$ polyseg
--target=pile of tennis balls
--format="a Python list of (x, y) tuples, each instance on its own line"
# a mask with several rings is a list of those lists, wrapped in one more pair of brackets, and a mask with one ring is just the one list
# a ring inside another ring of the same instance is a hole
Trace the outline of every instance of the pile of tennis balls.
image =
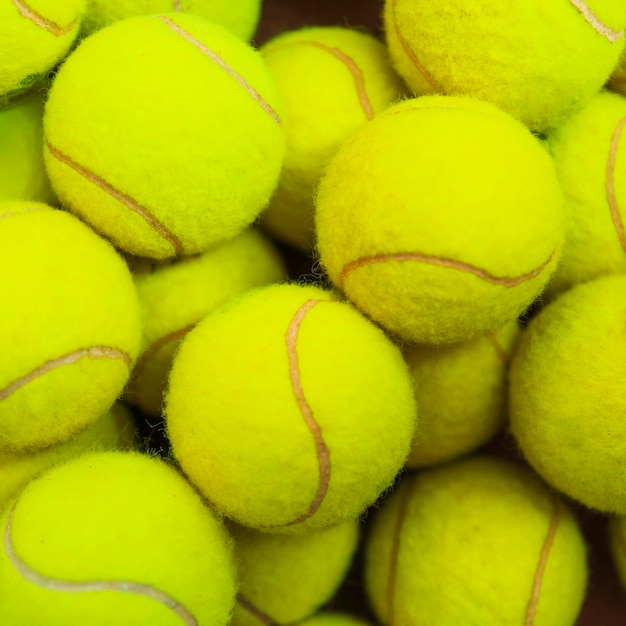
[[(387, 626), (574, 626), (588, 589), (588, 550), (577, 511), (587, 508), (606, 515), (615, 565), (626, 586), (626, 197), (624, 62), (626, 7), (619, 0), (468, 1), (386, 0), (382, 16), (387, 42), (346, 26), (313, 27), (282, 33), (256, 50), (250, 43), (262, 11), (260, 0), (0, 0), (0, 269), (4, 297), (0, 322), (0, 620), (3, 625), (365, 626), (364, 617), (326, 610), (358, 553), (371, 619)], [(514, 437), (521, 459), (508, 459), (484, 448), (502, 431)], [(319, 271), (298, 278), (287, 260), (308, 254)], [(158, 454), (145, 433), (163, 424), (170, 449)]]

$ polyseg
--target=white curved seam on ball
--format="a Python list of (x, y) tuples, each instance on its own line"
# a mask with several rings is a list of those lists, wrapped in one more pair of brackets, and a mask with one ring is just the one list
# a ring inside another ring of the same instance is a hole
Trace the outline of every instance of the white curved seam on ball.
[(52, 156), (61, 162), (125, 206), (127, 208), (142, 218), (150, 228), (171, 245), (177, 255), (183, 255), (185, 252), (181, 241), (161, 222), (134, 198), (118, 189), (104, 179), (80, 164), (54, 146), (46, 138), (45, 142), (48, 149)]
[(301, 326), (306, 316), (312, 308), (325, 301), (311, 299), (304, 303), (295, 314), (290, 323), (285, 336), (285, 342), (287, 350), (289, 371), (293, 392), (300, 412), (313, 438), (315, 446), (319, 472), (318, 487), (316, 495), (308, 510), (296, 519), (286, 524), (282, 524), (281, 527), (293, 525), (305, 521), (317, 512), (327, 493), (331, 472), (330, 452), (324, 440), (321, 429), (314, 416), (313, 411), (306, 398), (302, 385), (297, 346)]
[(524, 626), (533, 626), (538, 604), (545, 571), (550, 552), (560, 523), (560, 517), (559, 502), (554, 495), (553, 512), (551, 518), (547, 534), (542, 547), (538, 564), (533, 583), (532, 593), (526, 611)]
[(43, 29), (58, 37), (68, 34), (73, 30), (78, 22), (76, 18), (67, 26), (65, 28), (47, 18), (28, 6), (24, 0), (12, 0), (14, 4), (21, 16)]
[(198, 40), (168, 17), (160, 14), (159, 18), (166, 26), (188, 41), (225, 71), (244, 88), (249, 95), (279, 124), (281, 124), (279, 116), (269, 104), (263, 98), (245, 79), (225, 62), (221, 57)]
[(17, 554), (12, 542), (11, 535), (13, 514), (17, 504), (14, 504), (8, 515), (4, 535), (4, 544), (5, 552), (11, 564), (22, 578), (33, 584), (48, 590), (69, 593), (101, 592), (105, 591), (120, 592), (143, 596), (161, 603), (178, 615), (186, 626), (198, 626), (198, 622), (189, 610), (179, 602), (164, 592), (150, 585), (134, 582), (110, 580), (81, 582), (61, 580), (45, 576), (28, 566)]
[(106, 346), (92, 346), (87, 348), (82, 348), (46, 362), (32, 371), (16, 380), (0, 390), (0, 401), (5, 400), (24, 386), (51, 371), (63, 366), (73, 364), (84, 358), (101, 359), (121, 360), (130, 368), (132, 361), (131, 355), (117, 348)]
[(276, 620), (274, 620), (268, 615), (259, 609), (246, 598), (240, 594), (237, 594), (236, 599), (237, 604), (244, 610), (251, 614), (259, 621), (266, 626), (272, 626), (278, 623)]
[(626, 236), (623, 223), (620, 212), (615, 187), (615, 172), (619, 145), (626, 122), (626, 117), (623, 117), (617, 124), (612, 135), (607, 165), (606, 182), (607, 200), (610, 208), (611, 216), (622, 250), (626, 252)]
[(389, 262), (407, 262), (412, 261), (452, 269), (473, 275), (489, 283), (510, 288), (515, 287), (528, 280), (536, 278), (549, 264), (555, 254), (554, 250), (546, 260), (538, 267), (522, 275), (507, 277), (498, 277), (479, 267), (449, 258), (417, 253), (406, 253), (384, 254), (367, 257), (362, 257), (346, 264), (340, 273), (340, 282), (341, 288), (353, 271), (368, 265)]
[(599, 19), (584, 0), (570, 0), (570, 3), (582, 14), (584, 18), (594, 29), (598, 33), (612, 43), (619, 41), (624, 35), (624, 30), (616, 31), (603, 23)]

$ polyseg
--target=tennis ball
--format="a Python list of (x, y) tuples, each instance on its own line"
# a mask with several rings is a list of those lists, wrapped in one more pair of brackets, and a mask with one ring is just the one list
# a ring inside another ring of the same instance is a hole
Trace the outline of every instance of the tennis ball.
[(45, 170), (42, 153), (43, 131), (42, 121), (43, 113), (43, 101), (39, 92), (14, 101), (4, 108), (0, 109), (0, 201), (13, 200), (30, 200), (48, 203), (54, 202), (54, 197)]
[(620, 61), (614, 70), (606, 86), (606, 87), (612, 91), (620, 94), (626, 97), (626, 55), (622, 54)]
[(0, 621), (5, 624), (49, 625), (53, 623), (71, 626), (87, 623), (94, 626), (120, 624), (172, 626), (189, 625), (226, 626), (234, 603), (235, 577), (231, 538), (194, 490), (178, 472), (161, 460), (130, 452), (102, 452), (85, 455), (52, 469), (30, 483), (0, 518), (0, 527), (4, 541), (0, 556)]
[(88, 451), (131, 448), (135, 439), (135, 425), (131, 414), (122, 404), (116, 403), (107, 413), (86, 429), (66, 442), (52, 446), (31, 454), (10, 455), (0, 453), (0, 510), (32, 479), (46, 469), (84, 453)]
[(87, 0), (87, 8), (83, 23), (83, 33), (90, 33), (114, 22), (128, 17), (174, 11), (194, 14), (224, 26), (240, 38), (247, 41), (251, 39), (256, 29), (260, 17), (261, 5), (261, 0)]
[(626, 119), (626, 99), (615, 94), (604, 92), (595, 96), (586, 106), (575, 113), (548, 138), (566, 200), (566, 234), (561, 260), (548, 291), (551, 296), (581, 282), (585, 282), (605, 274), (626, 273), (626, 236), (624, 226), (626, 215), (621, 207), (626, 198), (626, 162), (622, 153), (621, 139)]
[(240, 527), (233, 528), (240, 586), (231, 624), (235, 626), (258, 626), (262, 624), (293, 624), (310, 616), (331, 599), (346, 575), (357, 547), (358, 539), (358, 522), (351, 521), (321, 531), (291, 536), (263, 533)]
[(557, 125), (598, 91), (610, 76), (624, 48), (626, 17), (622, 0), (567, 0), (547, 4), (541, 0), (530, 0), (513, 4), (490, 0), (474, 4), (463, 0), (449, 0), (444, 3), (434, 3), (429, 0), (386, 0), (384, 14), (387, 43), (396, 68), (416, 94), (438, 93), (448, 95), (466, 95), (492, 102), (535, 130), (546, 130)]
[(73, 216), (41, 204), (26, 202), (0, 202), (0, 269), (5, 294), (12, 294), (4, 303), (0, 328), (0, 441), (0, 451), (13, 453), (32, 450), (64, 441), (96, 421), (113, 403), (124, 387), (139, 349), (141, 335), (139, 306), (131, 275), (124, 262), (111, 246)]
[(506, 415), (507, 381), (508, 365), (519, 335), (519, 327), (516, 321), (493, 333), (487, 333), (466, 342), (449, 346), (407, 346), (404, 350), (405, 357), (414, 376), (420, 421), (407, 462), (409, 469), (439, 464), (471, 452), (489, 441), (504, 425)]
[(80, 22), (85, 6), (85, 0), (8, 0), (0, 0), (0, 88), (0, 106), (6, 104), (11, 98), (26, 91), (32, 87), (67, 54), (80, 30)]
[(134, 369), (126, 399), (141, 408), (146, 414), (160, 416), (163, 395), (172, 361), (181, 339), (192, 328), (208, 313), (234, 296), (254, 287), (279, 281), (285, 278), (285, 269), (281, 258), (270, 242), (258, 230), (248, 229), (230, 241), (219, 244), (202, 255), (155, 267), (150, 271), (144, 271), (135, 276), (135, 283), (142, 311), (143, 345), (142, 353)]
[(86, 38), (60, 69), (51, 88), (44, 115), (44, 157), (52, 185), (62, 203), (127, 252), (156, 259), (198, 253), (243, 231), (267, 204), (277, 182), (284, 153), (284, 136), (277, 110), (278, 96), (260, 54), (223, 28), (193, 15), (166, 14), (123, 20)]
[(475, 457), (410, 476), (382, 506), (372, 525), (365, 550), (365, 586), (372, 605), (381, 623), (387, 626), (433, 624), (440, 626), (516, 626), (523, 624), (538, 626), (573, 626), (584, 599), (587, 574), (585, 542), (572, 513), (547, 487), (525, 468), (496, 458)]
[(316, 225), (320, 258), (331, 279), (359, 309), (403, 340), (419, 343), (455, 343), (495, 330), (517, 317), (540, 294), (558, 263), (563, 237), (563, 198), (552, 159), (543, 147), (521, 123), (487, 103), (465, 98), (434, 96), (414, 99), (392, 106), (354, 134), (331, 161), (319, 185), (316, 203)]
[(511, 364), (509, 400), (511, 429), (526, 459), (544, 479), (556, 488), (589, 507), (603, 511), (626, 514), (626, 476), (623, 470), (626, 459), (626, 448), (622, 443), (626, 435), (626, 396), (623, 383), (626, 372), (626, 343), (624, 339), (624, 326), (626, 318), (626, 276), (610, 276), (576, 286), (553, 301), (532, 320), (522, 337)]
[(294, 285), (275, 285), (248, 292), (206, 317), (182, 341), (171, 370), (165, 408), (166, 422), (174, 456), (187, 476), (219, 511), (243, 525), (279, 533), (303, 533), (356, 518), (390, 485), (405, 462), (415, 426), (416, 410), (412, 381), (399, 349), (376, 327), (346, 303), (320, 288)]
[(622, 516), (617, 516), (609, 519), (609, 537), (611, 554), (619, 577), (623, 586), (626, 587), (626, 518)]
[(314, 190), (321, 174), (343, 141), (361, 126), (400, 97), (405, 88), (393, 70), (384, 45), (368, 34), (342, 27), (305, 28), (280, 35), (264, 45), (261, 51), (283, 101), (283, 119), (287, 149), (279, 183), (268, 208), (262, 215), (262, 226), (279, 239), (300, 248), (312, 250), (314, 239), (313, 200)]

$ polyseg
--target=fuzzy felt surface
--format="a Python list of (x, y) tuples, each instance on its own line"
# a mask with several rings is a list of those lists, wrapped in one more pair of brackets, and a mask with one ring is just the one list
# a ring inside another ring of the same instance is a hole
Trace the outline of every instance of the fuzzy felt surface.
[(199, 16), (223, 26), (243, 40), (248, 41), (252, 38), (257, 26), (260, 15), (261, 0), (87, 0), (87, 6), (82, 31), (87, 34), (119, 20), (134, 16), (155, 14), (161, 12), (171, 12), (188, 13)]
[(3, 44), (0, 48), (0, 105), (14, 96), (26, 91), (43, 75), (54, 67), (67, 53), (79, 33), (80, 23), (85, 6), (85, 0), (65, 0), (61, 2), (54, 0), (3, 0), (0, 4), (0, 40)]
[[(289, 536), (258, 532), (240, 527), (233, 528), (235, 543), (235, 555), (238, 565), (239, 587), (238, 598), (231, 622), (232, 626), (258, 626), (263, 623), (288, 624), (300, 621), (314, 614), (331, 598), (342, 582), (349, 568), (357, 546), (359, 534), (357, 521), (351, 521), (327, 529), (301, 535)], [(267, 617), (269, 621), (264, 621), (261, 615)]]
[(202, 252), (218, 242), (231, 238), (251, 224), (268, 202), (278, 180), (284, 152), (284, 135), (279, 116), (280, 100), (260, 54), (222, 27), (196, 16), (172, 13), (121, 20), (85, 39), (59, 70), (49, 94), (44, 115), (45, 161), (52, 185), (62, 203), (127, 252), (156, 259)]
[(6, 451), (31, 450), (63, 441), (97, 420), (113, 403), (122, 391), (140, 347), (141, 333), (139, 304), (132, 278), (125, 263), (110, 245), (72, 215), (41, 204), (24, 202), (0, 202), (0, 247), (3, 251), (0, 264), (6, 294), (10, 294), (11, 306), (4, 307), (0, 327), (0, 342), (4, 347), (0, 355), (0, 449)]
[(423, 624), (449, 626), (573, 626), (583, 601), (587, 579), (586, 545), (574, 517), (567, 507), (528, 469), (494, 458), (474, 457), (410, 476), (383, 505), (373, 523), (366, 547), (365, 582), (370, 601), (381, 623), (387, 626), (417, 626)]
[(43, 138), (43, 99), (38, 92), (18, 100), (0, 110), (0, 201), (15, 200), (29, 200), (47, 203), (54, 202), (54, 195), (50, 186), (44, 165), (42, 152)]
[(626, 141), (624, 137), (624, 127), (626, 123), (626, 98), (607, 92), (601, 92), (549, 136), (549, 145), (565, 195), (566, 235), (561, 259), (553, 281), (548, 290), (550, 295), (564, 291), (576, 284), (609, 274), (626, 273)]
[(126, 398), (150, 415), (160, 416), (167, 377), (172, 361), (181, 339), (207, 314), (233, 297), (255, 287), (285, 280), (286, 272), (281, 257), (269, 240), (256, 229), (250, 228), (231, 240), (219, 244), (201, 255), (169, 264), (155, 265), (135, 275), (135, 282), (142, 312), (142, 353), (136, 364)]
[(114, 449), (125, 449), (133, 446), (135, 437), (135, 426), (130, 412), (120, 403), (116, 403), (107, 413), (87, 428), (67, 441), (30, 454), (8, 454), (0, 453), (0, 510), (4, 509), (18, 491), (39, 474), (51, 467), (87, 452)]
[(542, 0), (529, 0), (512, 4), (493, 0), (469, 3), (464, 0), (450, 0), (434, 3), (429, 0), (386, 0), (384, 14), (387, 43), (396, 68), (416, 94), (435, 93), (446, 95), (467, 95), (492, 102), (521, 120), (534, 130), (544, 131), (556, 126), (598, 91), (611, 75), (624, 49), (626, 18), (621, 0), (566, 0), (546, 3)]
[(316, 203), (316, 224), (319, 254), (332, 282), (361, 310), (404, 341), (433, 344), (459, 342), (500, 327), (516, 318), (541, 292), (556, 267), (564, 235), (562, 194), (551, 157), (526, 127), (492, 105), (467, 98), (432, 96), (405, 101), (393, 106), (356, 132), (340, 149), (320, 181)]
[(182, 342), (171, 370), (165, 413), (174, 455), (189, 478), (221, 512), (244, 525), (281, 533), (303, 533), (358, 517), (390, 485), (406, 459), (415, 426), (416, 410), (411, 376), (399, 350), (382, 332), (347, 303), (336, 300), (333, 294), (313, 286), (277, 285), (250, 291), (206, 317)]
[(511, 429), (525, 457), (544, 479), (558, 489), (589, 507), (605, 512), (626, 514), (626, 449), (623, 444), (626, 433), (626, 395), (623, 382), (626, 375), (626, 351), (624, 347), (626, 316), (626, 276), (610, 276), (576, 286), (549, 304), (531, 323), (522, 337), (511, 365), (509, 398)]
[(342, 143), (360, 127), (403, 95), (405, 87), (393, 69), (386, 48), (372, 36), (356, 30), (338, 27), (314, 27), (288, 32), (275, 38), (263, 46), (261, 52), (283, 100), (283, 119), (287, 148), (279, 183), (268, 208), (263, 214), (262, 225), (275, 236), (297, 247), (309, 250), (314, 246), (314, 190), (323, 171)]
[(516, 320), (493, 333), (485, 334), (466, 342), (449, 346), (407, 346), (403, 352), (415, 379), (416, 394), (419, 416), (419, 427), (414, 438), (407, 465), (410, 469), (433, 465), (452, 460), (476, 449), (489, 441), (504, 425), (506, 414), (507, 384), (508, 365), (520, 333)]
[(0, 585), (4, 591), (0, 600), (0, 617), (3, 623), (41, 626), (55, 623), (70, 626), (88, 623), (94, 626), (152, 624), (162, 626), (226, 626), (232, 610), (235, 591), (235, 572), (231, 540), (224, 528), (178, 471), (161, 460), (130, 452), (99, 452), (82, 456), (52, 469), (28, 485), (18, 498), (5, 510), (0, 522), (3, 543), (0, 552)]

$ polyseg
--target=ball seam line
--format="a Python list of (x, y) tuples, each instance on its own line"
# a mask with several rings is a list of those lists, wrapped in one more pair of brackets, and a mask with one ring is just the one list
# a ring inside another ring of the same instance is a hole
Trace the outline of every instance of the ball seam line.
[(405, 53), (419, 72), (437, 93), (444, 93), (442, 88), (438, 84), (430, 75), (419, 61), (416, 55), (402, 34), (399, 28), (397, 18), (397, 0), (392, 0), (391, 7), (393, 27), (398, 40)]
[(408, 509), (411, 492), (407, 484), (404, 488), (406, 493), (401, 495), (398, 513), (394, 527), (390, 555), (390, 560), (387, 584), (387, 605), (388, 613), (387, 626), (393, 626), (395, 615), (395, 599), (397, 583), (398, 563), (401, 545), (401, 536), (403, 527), (408, 513)]
[(122, 204), (127, 208), (141, 217), (153, 231), (170, 244), (177, 255), (184, 255), (184, 247), (181, 242), (167, 227), (151, 214), (149, 210), (143, 206), (136, 200), (127, 194), (119, 190), (104, 179), (80, 164), (51, 144), (47, 137), (45, 141), (47, 148), (52, 156), (86, 179)]
[(624, 30), (616, 31), (603, 23), (601, 21), (593, 12), (586, 2), (583, 0), (570, 0), (570, 2), (582, 15), (587, 22), (593, 27), (595, 31), (610, 42), (615, 43), (624, 36)]
[(0, 401), (5, 400), (24, 386), (49, 372), (54, 370), (62, 366), (73, 364), (86, 357), (92, 359), (102, 359), (121, 360), (130, 368), (132, 361), (131, 356), (126, 352), (120, 349), (108, 346), (102, 346), (98, 345), (79, 349), (54, 359), (47, 361), (27, 374), (15, 380), (0, 390)]
[(45, 206), (37, 206), (39, 207), (34, 207), (15, 213), (11, 212), (5, 213), (0, 213), (0, 219), (12, 217), (16, 217), (27, 214), (35, 212), (50, 211), (54, 211), (53, 207)]
[(48, 590), (70, 593), (78, 593), (112, 591), (140, 595), (156, 601), (164, 605), (178, 615), (186, 626), (198, 626), (198, 622), (190, 611), (183, 605), (165, 592), (150, 585), (136, 582), (113, 580), (72, 581), (57, 579), (43, 575), (26, 564), (18, 555), (13, 545), (11, 535), (13, 517), (17, 502), (12, 507), (8, 515), (4, 535), (4, 546), (5, 552), (11, 564), (21, 577), (31, 583)]
[(288, 358), (289, 374), (294, 395), (301, 414), (313, 438), (315, 446), (319, 471), (318, 489), (314, 499), (307, 511), (294, 520), (285, 524), (281, 524), (280, 527), (291, 526), (305, 521), (314, 515), (320, 507), (328, 489), (331, 472), (330, 452), (324, 440), (320, 426), (315, 419), (313, 411), (306, 398), (302, 385), (297, 346), (301, 326), (306, 316), (312, 308), (323, 302), (328, 301), (309, 299), (296, 312), (289, 325), (285, 337), (285, 341)]
[(626, 121), (626, 117), (624, 117), (617, 124), (612, 135), (609, 153), (609, 157), (607, 162), (606, 185), (607, 198), (613, 223), (622, 249), (626, 252), (626, 237), (623, 222), (620, 213), (616, 195), (615, 184), (614, 178), (616, 166), (619, 144)]
[(177, 24), (170, 18), (163, 15), (157, 16), (166, 26), (189, 42), (196, 48), (220, 67), (244, 88), (244, 89), (280, 126), (281, 122), (277, 113), (251, 85), (238, 73), (231, 67), (216, 53), (210, 49)]
[(172, 5), (173, 3), (173, 8), (174, 12), (179, 12), (179, 13), (183, 12), (182, 5), (182, 0), (173, 0)]
[(361, 70), (355, 60), (336, 46), (332, 47), (321, 42), (310, 40), (301, 40), (297, 41), (269, 46), (262, 51), (264, 56), (275, 51), (299, 45), (309, 45), (317, 48), (330, 54), (344, 64), (352, 76), (359, 101), (362, 109), (368, 120), (371, 120), (374, 116), (373, 107), (367, 93), (365, 85), (365, 79)]
[(549, 556), (560, 522), (560, 507), (558, 499), (555, 495), (553, 498), (553, 510), (548, 531), (543, 544), (534, 579), (531, 597), (528, 604), (524, 622), (525, 626), (533, 626), (539, 600), (545, 570)]
[(30, 7), (28, 5), (24, 0), (13, 0), (13, 3), (17, 9), (21, 16), (35, 24), (37, 26), (49, 32), (56, 37), (60, 37), (69, 33), (74, 29), (78, 22), (78, 19), (74, 19), (68, 26), (63, 27), (42, 15)]
[(486, 332), (485, 336), (492, 346), (498, 358), (503, 364), (505, 367), (508, 366), (508, 359), (506, 353), (504, 349), (493, 332)]
[(260, 622), (266, 626), (272, 626), (278, 622), (259, 609), (251, 602), (241, 594), (237, 594), (236, 601), (242, 610), (244, 610), (250, 614)]
[(171, 332), (161, 337), (152, 343), (142, 354), (137, 361), (132, 376), (134, 382), (138, 381), (141, 375), (141, 371), (146, 365), (149, 360), (153, 358), (156, 353), (167, 344), (183, 338), (187, 334), (196, 326), (195, 322), (177, 330)]
[(453, 259), (418, 253), (400, 253), (376, 255), (359, 258), (346, 264), (340, 273), (340, 285), (343, 289), (346, 280), (353, 271), (362, 267), (372, 264), (388, 262), (405, 262), (414, 261), (452, 269), (474, 275), (480, 279), (492, 284), (512, 288), (526, 281), (537, 277), (551, 261), (555, 252), (554, 250), (543, 263), (531, 271), (521, 275), (500, 277), (494, 275), (482, 268)]

